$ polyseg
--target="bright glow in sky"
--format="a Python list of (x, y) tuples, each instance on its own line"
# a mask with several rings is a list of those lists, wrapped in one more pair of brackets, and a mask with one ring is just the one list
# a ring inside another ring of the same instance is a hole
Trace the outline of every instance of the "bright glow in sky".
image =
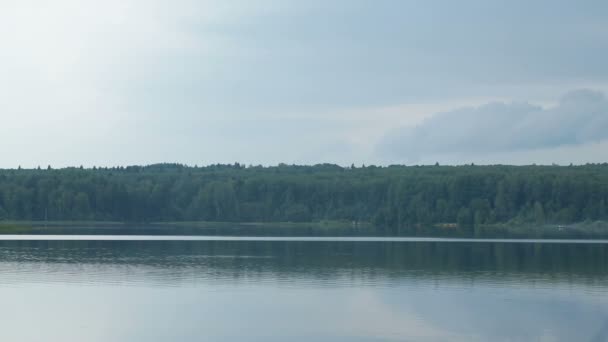
[(608, 2), (604, 1), (425, 1), (383, 0), (379, 1), (175, 0), (96, 0), (5, 0), (0, 3), (0, 167), (139, 164), (177, 162), (190, 164), (231, 163), (259, 164), (332, 162), (341, 164), (442, 163), (579, 163), (608, 161)]

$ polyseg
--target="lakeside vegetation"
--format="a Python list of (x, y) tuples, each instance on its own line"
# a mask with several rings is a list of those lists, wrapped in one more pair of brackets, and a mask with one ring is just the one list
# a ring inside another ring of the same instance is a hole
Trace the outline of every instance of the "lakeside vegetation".
[(189, 222), (247, 222), (251, 224), (279, 224), (283, 227), (305, 223), (329, 227), (363, 226), (381, 231), (416, 233), (433, 230), (468, 229), (470, 233), (493, 230), (512, 230), (533, 227), (561, 228), (603, 232), (608, 230), (604, 221), (608, 221), (608, 164), (594, 164), (579, 166), (434, 166), (344, 167), (328, 164), (309, 166), (280, 165), (275, 167), (247, 166), (238, 164), (191, 167), (175, 164), (105, 168), (23, 169), (0, 169), (0, 221), (58, 221), (159, 222), (185, 224)]
[(551, 224), (539, 225), (532, 223), (525, 224), (515, 223), (467, 226), (421, 225), (399, 229), (375, 226), (370, 223), (353, 224), (345, 221), (325, 222), (211, 222), (201, 221), (185, 222), (125, 223), (98, 221), (1, 221), (0, 226), (0, 234), (37, 234), (72, 235), (117, 234), (122, 235), (191, 235), (214, 236), (339, 236), (350, 237), (354, 236), (435, 237), (458, 238), (529, 238), (552, 239), (608, 239), (608, 221), (585, 222), (569, 225), (555, 225)]
[(0, 234), (22, 234), (31, 232), (33, 227), (28, 224), (24, 223), (0, 222)]

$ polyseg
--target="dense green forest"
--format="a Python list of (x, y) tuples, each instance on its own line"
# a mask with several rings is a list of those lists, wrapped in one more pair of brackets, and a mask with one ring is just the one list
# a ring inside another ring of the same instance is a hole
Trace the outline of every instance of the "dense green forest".
[(23, 169), (0, 169), (0, 220), (82, 220), (144, 222), (179, 221), (272, 222), (307, 222), (327, 220), (343, 220), (372, 223), (385, 227), (406, 227), (423, 224), (452, 223), (467, 225), (513, 222), (550, 223), (566, 223), (608, 219), (608, 164), (592, 164), (581, 166), (432, 166), (344, 167), (328, 164), (310, 166), (282, 165), (271, 167), (236, 165), (214, 165), (202, 167), (191, 167), (175, 164), (105, 168)]

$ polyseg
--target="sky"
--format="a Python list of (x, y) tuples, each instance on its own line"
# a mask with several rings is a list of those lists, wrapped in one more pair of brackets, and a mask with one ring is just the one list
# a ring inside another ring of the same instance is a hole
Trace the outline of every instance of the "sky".
[(340, 164), (492, 164), (574, 164), (608, 161), (608, 2), (604, 0), (559, 1), (487, 0), (440, 1), (376, 0), (307, 0), (104, 0), (0, 0), (0, 167), (71, 166), (105, 166), (175, 162), (196, 165), (237, 162), (254, 165), (335, 163)]

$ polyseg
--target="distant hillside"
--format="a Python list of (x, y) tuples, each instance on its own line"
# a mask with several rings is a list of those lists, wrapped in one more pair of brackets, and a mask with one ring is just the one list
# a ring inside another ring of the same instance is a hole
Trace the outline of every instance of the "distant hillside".
[(247, 167), (238, 164), (190, 167), (174, 164), (158, 164), (143, 167), (135, 166), (112, 168), (20, 169), (0, 170), (0, 218), (7, 220), (97, 220), (150, 222), (154, 221), (299, 222), (330, 220), (367, 221), (383, 227), (407, 227), (419, 224), (456, 223), (460, 225), (490, 224), (512, 221), (538, 223), (567, 223), (608, 219), (608, 165), (562, 166), (404, 166), (346, 168), (329, 164), (306, 166)]

